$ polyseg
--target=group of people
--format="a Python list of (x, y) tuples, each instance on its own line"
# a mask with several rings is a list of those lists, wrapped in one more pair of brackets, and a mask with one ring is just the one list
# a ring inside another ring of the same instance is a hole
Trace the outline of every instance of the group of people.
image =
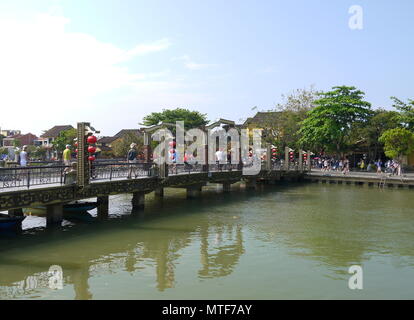
[[(365, 159), (361, 159), (357, 164), (357, 168), (359, 171), (376, 172), (377, 174), (388, 173), (394, 175), (402, 175), (402, 169), (401, 165), (398, 161), (394, 160), (389, 160), (384, 164), (380, 158), (376, 161), (368, 161)], [(347, 158), (343, 159), (329, 158), (317, 158), (315, 166), (325, 172), (332, 171), (343, 172), (341, 173), (345, 174), (349, 173), (350, 169), (350, 163)]]
[(349, 173), (350, 169), (350, 163), (348, 159), (347, 158), (343, 159), (327, 158), (319, 158), (317, 161), (317, 167), (321, 169), (323, 171), (337, 171), (341, 172), (345, 174)]

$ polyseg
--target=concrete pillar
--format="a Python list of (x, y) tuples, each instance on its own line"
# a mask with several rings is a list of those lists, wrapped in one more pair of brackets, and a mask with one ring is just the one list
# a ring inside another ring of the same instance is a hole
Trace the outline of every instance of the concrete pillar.
[(257, 188), (257, 183), (256, 179), (251, 179), (246, 181), (246, 189), (249, 190), (256, 190)]
[(140, 192), (136, 192), (134, 193), (133, 194), (132, 201), (132, 205), (133, 209), (144, 209), (145, 205), (145, 193)]
[(230, 192), (231, 188), (231, 184), (229, 183), (223, 183), (223, 192)]
[(97, 210), (97, 212), (98, 218), (103, 220), (107, 218), (108, 218), (109, 212), (109, 196), (101, 196), (97, 198), (98, 205)]
[(289, 155), (290, 149), (289, 147), (285, 147), (285, 157), (284, 166), (283, 170), (288, 171), (289, 169), (289, 160), (290, 162)]
[(57, 226), (61, 226), (61, 225), (63, 218), (63, 204), (53, 204), (55, 205), (50, 205), (46, 206), (47, 227)]
[(303, 172), (304, 165), (303, 160), (303, 151), (301, 148), (299, 151), (299, 165), (298, 163), (299, 168), (298, 168), (300, 172)]
[(272, 150), (271, 145), (269, 145), (267, 146), (266, 161), (266, 170), (270, 172), (272, 169)]
[(164, 197), (164, 188), (156, 188), (154, 191), (156, 197)]
[(8, 215), (12, 217), (16, 217), (23, 216), (23, 211), (20, 207), (19, 209), (12, 209), (8, 210)]
[(197, 198), (201, 196), (202, 187), (200, 186), (189, 186), (191, 187), (187, 187), (187, 197), (188, 199)]

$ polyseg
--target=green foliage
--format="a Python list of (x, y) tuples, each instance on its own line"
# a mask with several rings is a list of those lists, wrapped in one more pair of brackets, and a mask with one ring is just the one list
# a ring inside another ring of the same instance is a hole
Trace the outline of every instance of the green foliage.
[(143, 125), (149, 126), (156, 125), (161, 122), (170, 123), (175, 125), (176, 121), (184, 121), (184, 125), (186, 130), (206, 125), (208, 123), (206, 114), (203, 114), (197, 111), (191, 111), (187, 109), (181, 108), (174, 109), (165, 109), (161, 112), (154, 112), (144, 117)]
[(13, 142), (13, 147), (18, 148), (22, 147), (21, 146), (21, 141), (16, 139), (14, 139)]
[(31, 158), (37, 159), (40, 160), (44, 160), (46, 157), (47, 149), (41, 146), (29, 146), (29, 148), (28, 152)]
[(1, 148), (0, 149), (0, 155), (8, 155), (9, 153), (8, 148), (4, 147), (3, 147)]
[(59, 136), (53, 141), (53, 147), (58, 153), (62, 153), (65, 149), (68, 144), (72, 146), (74, 142), (74, 140), (77, 136), (77, 130), (75, 129), (71, 129), (60, 132)]
[(380, 138), (380, 142), (384, 143), (384, 147), (385, 153), (388, 157), (396, 159), (404, 155), (407, 155), (414, 151), (414, 134), (406, 128), (396, 128), (385, 131)]
[(143, 138), (131, 132), (128, 132), (121, 138), (112, 143), (112, 152), (114, 156), (119, 157), (126, 157), (128, 152), (130, 149), (130, 145), (133, 143), (137, 144), (137, 150), (143, 146)]
[(370, 103), (363, 100), (365, 93), (353, 87), (341, 86), (335, 86), (332, 91), (326, 92), (318, 93), (319, 99), (314, 102), (315, 106), (312, 110), (308, 112), (308, 116), (301, 124), (302, 126), (299, 132), (302, 136), (299, 142), (303, 147), (325, 150), (329, 152), (341, 153), (347, 150), (350, 144), (349, 137), (352, 126), (357, 123), (366, 123), (372, 113)]
[(402, 101), (395, 97), (391, 97), (391, 98), (394, 102), (393, 107), (397, 109), (400, 113), (399, 114), (399, 121), (407, 128), (412, 131), (414, 131), (414, 100), (408, 99), (408, 103), (406, 103)]
[(353, 124), (350, 136), (350, 141), (353, 145), (353, 149), (355, 149), (362, 146), (368, 150), (372, 158), (376, 159), (382, 151), (383, 144), (378, 140), (385, 131), (399, 127), (400, 127), (399, 117), (399, 113), (394, 111), (389, 111), (382, 109), (378, 109), (372, 112), (374, 113), (368, 118), (368, 121), (363, 123), (357, 123)]

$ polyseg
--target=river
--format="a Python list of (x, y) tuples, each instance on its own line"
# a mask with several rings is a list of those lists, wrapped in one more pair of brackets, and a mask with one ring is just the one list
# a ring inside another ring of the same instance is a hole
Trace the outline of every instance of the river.
[[(18, 235), (3, 234), (0, 238), (0, 299), (398, 299), (414, 299), (414, 199), (412, 191), (400, 189), (382, 190), (357, 186), (305, 184), (262, 186), (256, 191), (246, 191), (241, 184), (233, 185), (230, 193), (222, 193), (219, 186), (204, 187), (201, 199), (186, 200), (184, 189), (167, 189), (163, 200), (147, 194), (145, 210), (131, 214), (130, 195), (113, 196), (110, 200), (110, 220), (90, 224), (65, 222), (62, 230), (44, 229), (44, 218), (28, 217), (24, 222), (24, 232)], [(363, 271), (363, 290), (352, 290), (348, 288), (349, 268), (354, 265), (361, 266)]]

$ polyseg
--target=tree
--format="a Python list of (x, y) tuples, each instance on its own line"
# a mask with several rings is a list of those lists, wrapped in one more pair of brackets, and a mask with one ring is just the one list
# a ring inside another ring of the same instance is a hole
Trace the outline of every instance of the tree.
[(391, 98), (394, 102), (393, 107), (397, 109), (400, 113), (399, 120), (405, 127), (412, 131), (414, 131), (414, 100), (408, 99), (408, 103), (406, 103), (402, 101), (395, 97), (391, 97)]
[(126, 157), (127, 154), (130, 149), (130, 145), (133, 143), (137, 144), (137, 150), (143, 146), (143, 138), (131, 132), (128, 132), (121, 138), (112, 143), (112, 152), (114, 156), (119, 157)]
[(396, 128), (385, 131), (379, 139), (384, 145), (385, 154), (390, 158), (401, 159), (402, 156), (407, 155), (414, 151), (414, 133), (405, 128)]
[(308, 117), (302, 121), (299, 133), (301, 136), (299, 143), (306, 148), (316, 148), (330, 152), (334, 152), (338, 154), (345, 152), (348, 148), (350, 143), (349, 136), (352, 126), (357, 123), (366, 123), (369, 117), (372, 113), (370, 103), (363, 100), (365, 93), (353, 87), (343, 86), (332, 87), (332, 91), (326, 92), (318, 93), (319, 99), (314, 101), (315, 107), (308, 112)]
[(57, 151), (59, 155), (60, 154), (65, 150), (67, 144), (72, 145), (73, 145), (74, 141), (74, 140), (77, 136), (77, 130), (73, 128), (74, 129), (70, 129), (60, 132), (59, 136), (53, 141), (53, 149)]
[(368, 121), (363, 123), (355, 123), (352, 128), (350, 136), (350, 140), (353, 145), (352, 149), (356, 149), (358, 146), (362, 146), (367, 149), (371, 159), (377, 159), (379, 153), (383, 151), (383, 144), (379, 140), (379, 139), (385, 131), (399, 127), (401, 127), (399, 120), (400, 113), (394, 111), (390, 111), (382, 109), (378, 109), (372, 112), (374, 113), (368, 118)]
[(161, 112), (154, 112), (144, 117), (143, 125), (149, 126), (156, 125), (162, 122), (175, 124), (177, 120), (178, 121), (184, 121), (184, 126), (186, 130), (193, 128), (204, 126), (208, 123), (207, 116), (206, 114), (203, 114), (197, 111), (191, 111), (187, 109), (179, 108), (174, 109), (165, 109)]

